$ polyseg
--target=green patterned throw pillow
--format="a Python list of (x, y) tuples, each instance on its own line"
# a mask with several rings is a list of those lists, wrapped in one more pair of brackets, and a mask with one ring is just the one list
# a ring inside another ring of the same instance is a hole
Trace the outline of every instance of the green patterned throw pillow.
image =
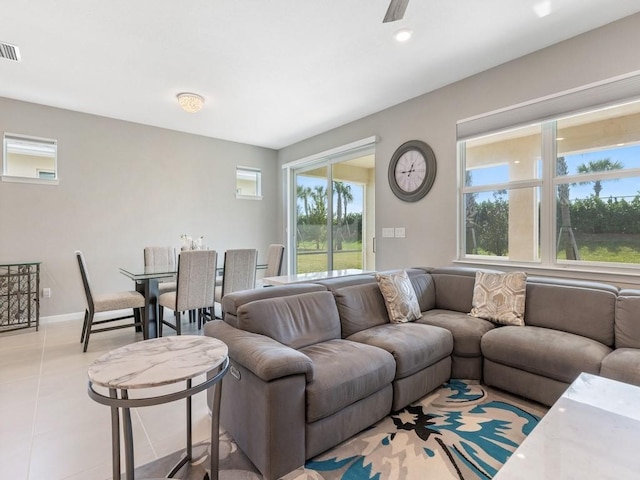
[(389, 317), (391, 323), (406, 323), (421, 318), (422, 316), (417, 298), (414, 290), (406, 271), (403, 270), (397, 273), (389, 274), (376, 273), (376, 279), (384, 299)]
[(476, 274), (471, 311), (469, 315), (485, 319), (497, 323), (507, 325), (524, 326), (524, 319), (526, 284), (526, 273), (522, 272), (500, 273), (491, 273), (478, 271)]

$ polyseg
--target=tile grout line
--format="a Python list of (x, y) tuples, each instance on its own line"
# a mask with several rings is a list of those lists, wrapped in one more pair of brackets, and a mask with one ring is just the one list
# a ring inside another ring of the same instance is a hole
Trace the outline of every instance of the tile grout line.
[(139, 413), (137, 408), (134, 410), (137, 417), (140, 422), (143, 431), (145, 436), (146, 437), (155, 458), (157, 460), (159, 457), (154, 447), (147, 430), (143, 421)]
[(44, 327), (43, 332), (44, 336), (42, 344), (42, 348), (40, 366), (38, 374), (37, 388), (36, 389), (34, 410), (32, 424), (32, 429), (30, 438), (27, 472), (27, 480), (30, 478), (31, 463), (32, 457), (34, 440), (39, 403), (40, 390), (42, 378), (42, 373), (44, 365), (44, 360), (48, 329)]

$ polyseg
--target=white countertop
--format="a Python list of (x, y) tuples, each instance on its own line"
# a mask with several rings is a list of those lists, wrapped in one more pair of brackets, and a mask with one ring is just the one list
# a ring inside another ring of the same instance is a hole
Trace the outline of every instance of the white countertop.
[(494, 477), (495, 480), (560, 480), (564, 479), (595, 480), (613, 479), (620, 480), (640, 478), (640, 387), (635, 386), (583, 373), (572, 384)]
[(339, 270), (304, 273), (271, 277), (266, 277), (262, 280), (265, 285), (284, 285), (288, 284), (309, 282), (339, 277), (373, 273), (372, 271), (356, 269), (343, 269)]

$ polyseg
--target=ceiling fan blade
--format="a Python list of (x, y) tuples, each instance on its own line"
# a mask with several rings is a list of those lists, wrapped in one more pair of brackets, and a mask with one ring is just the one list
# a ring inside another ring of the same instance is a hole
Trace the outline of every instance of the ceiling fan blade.
[(391, 2), (384, 18), (383, 23), (393, 22), (402, 19), (408, 4), (409, 0), (391, 0)]

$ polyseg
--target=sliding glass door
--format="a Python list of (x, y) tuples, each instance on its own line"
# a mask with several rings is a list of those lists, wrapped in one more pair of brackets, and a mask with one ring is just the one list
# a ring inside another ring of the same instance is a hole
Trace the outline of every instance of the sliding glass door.
[(375, 254), (373, 250), (373, 240), (374, 224), (373, 219), (375, 164), (372, 146), (342, 155), (318, 159), (291, 169), (290, 182), (291, 194), (290, 209), (290, 272), (302, 273), (353, 268), (375, 269)]

